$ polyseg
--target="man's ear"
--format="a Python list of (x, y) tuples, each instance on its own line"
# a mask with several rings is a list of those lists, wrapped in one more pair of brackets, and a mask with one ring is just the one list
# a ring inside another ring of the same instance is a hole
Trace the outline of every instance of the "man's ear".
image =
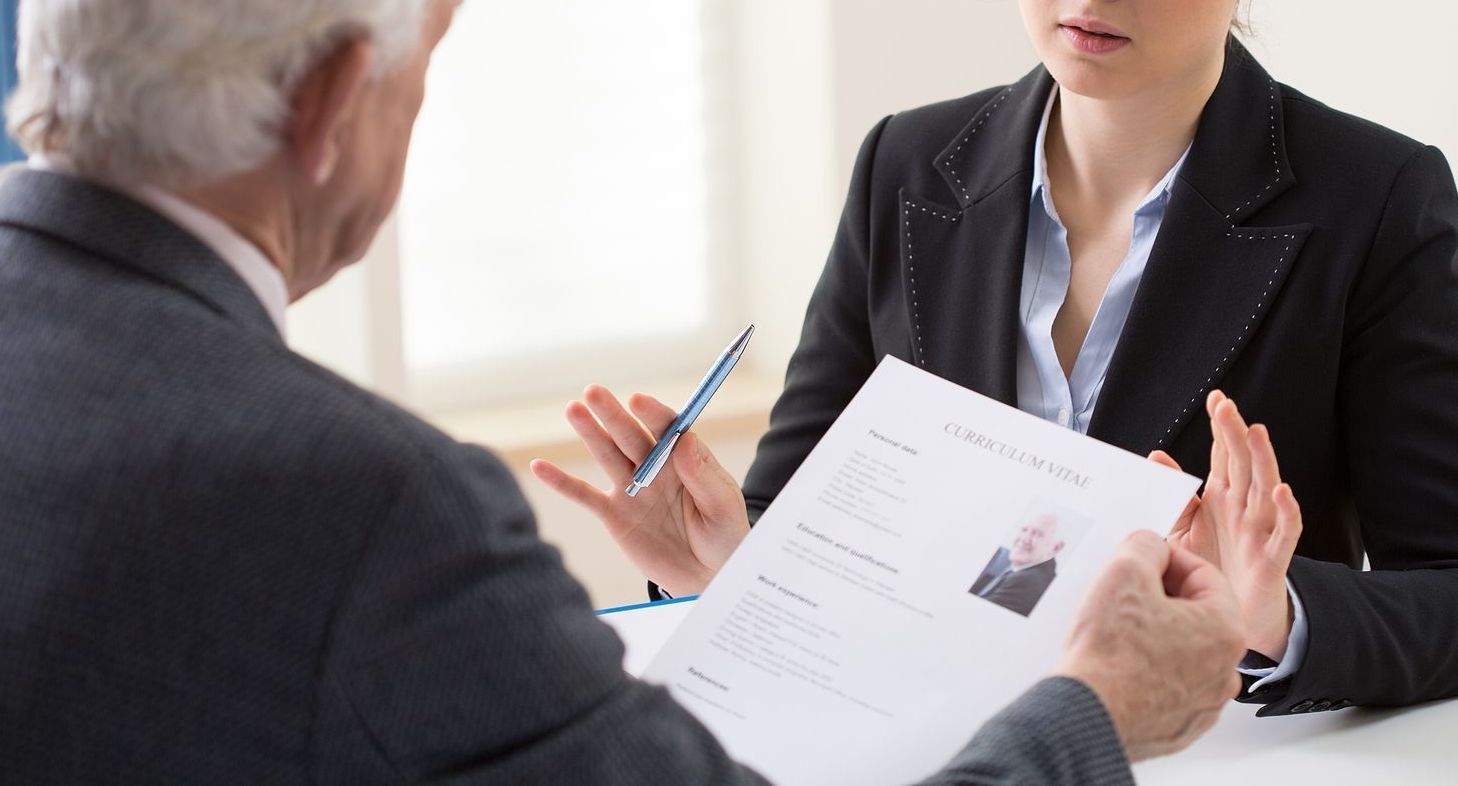
[(1065, 545), (1065, 541), (1060, 541), (1053, 549), (1053, 554), (1056, 555), (1060, 553), (1063, 549)]
[(374, 59), (374, 48), (368, 41), (358, 39), (344, 42), (309, 71), (296, 88), (292, 102), (293, 113), (288, 133), (292, 155), (313, 184), (322, 185), (332, 176), (339, 159), (339, 131), (368, 79)]

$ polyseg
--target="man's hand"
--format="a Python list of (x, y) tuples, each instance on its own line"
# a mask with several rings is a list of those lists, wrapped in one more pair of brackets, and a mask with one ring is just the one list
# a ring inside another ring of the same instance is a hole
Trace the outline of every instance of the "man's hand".
[(1085, 682), (1104, 703), (1132, 761), (1173, 753), (1188, 746), (1215, 723), (1224, 704), (1236, 695), (1241, 684), (1235, 669), (1245, 650), (1239, 626), (1236, 600), (1228, 581), (1214, 566), (1190, 552), (1172, 547), (1155, 534), (1143, 531), (1131, 535), (1085, 596), (1069, 637), (1059, 673)]
[(653, 448), (656, 440), (673, 422), (677, 413), (657, 400), (641, 394), (629, 399), (632, 414), (605, 388), (595, 385), (586, 389), (583, 402), (573, 401), (566, 410), (567, 420), (614, 486), (606, 492), (542, 459), (531, 462), (532, 474), (558, 493), (586, 508), (601, 520), (620, 548), (646, 576), (677, 598), (700, 593), (750, 531), (743, 494), (731, 474), (718, 463), (708, 448), (692, 431), (683, 434), (668, 462), (650, 485), (632, 498), (624, 492), (638, 466)]

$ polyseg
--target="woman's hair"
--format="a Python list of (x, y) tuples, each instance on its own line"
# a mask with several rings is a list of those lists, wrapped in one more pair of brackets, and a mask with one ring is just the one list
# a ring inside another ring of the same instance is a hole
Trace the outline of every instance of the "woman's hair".
[(374, 42), (379, 72), (400, 66), (419, 44), (425, 0), (22, 0), (18, 23), (18, 86), (5, 107), (10, 132), (27, 151), (58, 154), (83, 173), (126, 181), (140, 180), (165, 185), (196, 183), (252, 169), (277, 152), (291, 110), (290, 100), (299, 80), (338, 44), (353, 37)]
[(1250, 7), (1251, 0), (1237, 0), (1237, 4), (1234, 15), (1232, 19), (1232, 30), (1244, 36), (1249, 36), (1253, 35), (1253, 27), (1251, 22)]

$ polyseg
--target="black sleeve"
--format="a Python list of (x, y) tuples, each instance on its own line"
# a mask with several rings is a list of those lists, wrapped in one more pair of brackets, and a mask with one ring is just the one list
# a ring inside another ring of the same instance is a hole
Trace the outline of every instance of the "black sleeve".
[(1434, 147), (1416, 152), (1395, 179), (1365, 268), (1350, 296), (1339, 386), (1339, 423), (1349, 461), (1351, 493), (1372, 572), (1300, 558), (1293, 561), (1289, 576), (1304, 605), (1308, 621), (1308, 645), (1303, 663), (1292, 679), (1250, 699), (1267, 705), (1260, 714), (1314, 711), (1356, 705), (1400, 705), (1458, 695), (1458, 461), (1458, 225), (1458, 199), (1448, 164)]
[(853, 171), (849, 193), (826, 265), (808, 306), (799, 343), (788, 364), (785, 387), (771, 413), (770, 428), (761, 440), (743, 487), (751, 523), (758, 519), (873, 371), (878, 361), (870, 332), (868, 304), (872, 176), (877, 147), (889, 117), (876, 125), (863, 143)]

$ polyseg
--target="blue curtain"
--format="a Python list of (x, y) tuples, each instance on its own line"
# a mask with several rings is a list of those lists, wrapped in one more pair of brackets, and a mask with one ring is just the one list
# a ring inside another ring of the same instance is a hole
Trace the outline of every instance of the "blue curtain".
[[(0, 89), (5, 97), (9, 96), (16, 83), (16, 41), (15, 37), (17, 4), (20, 0), (0, 0)], [(4, 140), (0, 147), (0, 164), (23, 159), (23, 153), (8, 135), (0, 131), (0, 140)]]

